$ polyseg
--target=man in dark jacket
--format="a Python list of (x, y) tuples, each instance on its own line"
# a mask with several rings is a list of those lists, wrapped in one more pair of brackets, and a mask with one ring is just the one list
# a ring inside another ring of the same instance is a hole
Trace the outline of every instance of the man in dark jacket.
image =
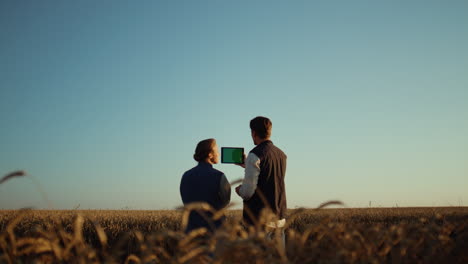
[[(203, 202), (207, 203), (216, 210), (224, 208), (230, 201), (231, 187), (223, 172), (213, 168), (213, 164), (219, 163), (219, 154), (218, 147), (214, 139), (209, 139), (199, 142), (195, 150), (194, 159), (199, 162), (197, 166), (185, 172), (182, 177), (180, 185), (180, 193), (184, 205), (195, 202)], [(191, 211), (188, 224), (185, 232), (188, 233), (193, 230), (199, 228), (204, 227), (213, 232), (224, 222), (224, 217), (215, 221), (212, 220), (212, 213), (205, 211), (203, 212), (204, 216), (196, 211)]]
[(258, 221), (262, 210), (268, 208), (277, 216), (278, 221), (265, 224), (273, 228), (280, 228), (284, 226), (287, 206), (286, 200), (285, 183), (286, 161), (287, 157), (282, 150), (275, 146), (270, 139), (272, 127), (271, 121), (265, 117), (260, 116), (250, 120), (251, 136), (256, 147), (251, 150), (247, 157), (244, 165), (241, 166), (245, 168), (245, 176), (241, 185), (236, 188), (236, 193), (244, 199), (243, 219), (246, 224), (255, 225)]

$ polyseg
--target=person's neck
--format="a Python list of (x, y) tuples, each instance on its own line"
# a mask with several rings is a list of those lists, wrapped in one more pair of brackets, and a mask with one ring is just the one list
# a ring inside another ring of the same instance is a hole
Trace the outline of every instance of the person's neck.
[(266, 141), (269, 141), (271, 139), (267, 138), (265, 139), (257, 139), (256, 145), (258, 145)]
[(201, 162), (203, 163), (207, 163), (205, 164), (213, 165), (212, 161), (208, 159), (203, 161)]

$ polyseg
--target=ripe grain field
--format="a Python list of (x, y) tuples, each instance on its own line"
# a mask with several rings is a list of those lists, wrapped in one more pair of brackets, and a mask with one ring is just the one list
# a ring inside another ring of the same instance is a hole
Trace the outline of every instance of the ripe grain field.
[(256, 229), (245, 229), (238, 223), (242, 212), (235, 210), (227, 211), (228, 224), (213, 236), (207, 236), (204, 229), (185, 236), (181, 231), (184, 214), (180, 211), (70, 210), (66, 211), (34, 210), (0, 210), (0, 263), (155, 263), (468, 263), (468, 207), (445, 207), (443, 208), (378, 208), (356, 209), (304, 209), (290, 210), (286, 231), (286, 247), (283, 247), (278, 236), (271, 240), (265, 239), (265, 230), (261, 225)]

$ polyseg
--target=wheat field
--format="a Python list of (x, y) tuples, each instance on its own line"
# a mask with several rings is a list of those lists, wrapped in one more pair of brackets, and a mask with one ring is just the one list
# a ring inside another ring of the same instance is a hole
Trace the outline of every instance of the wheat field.
[(270, 240), (265, 237), (266, 231), (261, 223), (255, 228), (245, 228), (240, 223), (241, 213), (238, 209), (226, 211), (228, 218), (226, 225), (213, 235), (207, 235), (207, 230), (201, 229), (186, 235), (181, 231), (184, 225), (184, 212), (177, 210), (158, 211), (106, 210), (0, 210), (0, 263), (270, 263), (468, 263), (468, 207), (446, 207), (442, 208), (377, 208), (355, 209), (305, 209), (289, 210), (286, 231), (286, 244), (284, 248), (279, 235)]

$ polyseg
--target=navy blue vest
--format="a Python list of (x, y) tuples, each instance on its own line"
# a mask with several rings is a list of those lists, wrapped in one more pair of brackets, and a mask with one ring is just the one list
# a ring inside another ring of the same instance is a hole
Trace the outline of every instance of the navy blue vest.
[(287, 206), (286, 200), (285, 183), (284, 183), (286, 168), (286, 162), (287, 156), (269, 140), (265, 140), (250, 151), (260, 158), (260, 173), (258, 179), (257, 187), (252, 197), (244, 203), (243, 217), (245, 222), (249, 224), (253, 224), (257, 221), (262, 209), (268, 206), (280, 219), (285, 218)]
[[(197, 166), (185, 172), (182, 177), (180, 185), (180, 192), (183, 203), (186, 204), (194, 202), (205, 202), (211, 205), (214, 209), (218, 210), (223, 207), (223, 201), (221, 201), (219, 194), (220, 188), (220, 184), (223, 173), (220, 171), (213, 168), (211, 164), (203, 162), (200, 162)], [(210, 224), (199, 213), (192, 211), (189, 218), (189, 222), (186, 231), (187, 233), (194, 229), (205, 227), (209, 230), (214, 231)], [(217, 221), (210, 221), (215, 228), (219, 227), (222, 223), (224, 219), (221, 219)], [(212, 215), (208, 212), (205, 214), (211, 219)]]

